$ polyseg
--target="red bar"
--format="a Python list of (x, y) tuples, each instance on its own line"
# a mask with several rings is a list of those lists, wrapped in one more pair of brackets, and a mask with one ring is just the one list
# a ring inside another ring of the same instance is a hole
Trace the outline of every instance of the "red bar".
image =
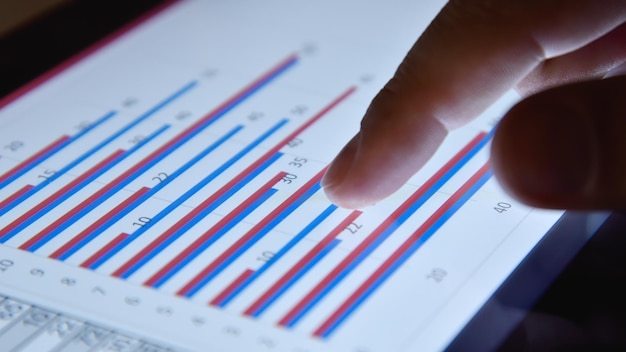
[[(99, 219), (77, 235), (49, 256), (50, 258), (57, 259), (67, 251), (69, 250), (89, 235), (93, 231), (116, 215), (130, 204), (150, 190), (150, 188), (144, 187), (116, 206)], [(26, 250), (32, 245), (39, 241), (44, 236), (34, 238), (23, 244), (20, 248)], [(42, 234), (45, 236), (46, 232), (39, 232), (38, 237)]]
[(345, 92), (321, 110), (304, 124), (286, 137), (248, 167), (236, 176), (212, 195), (212, 199), (217, 199), (237, 184), (245, 177), (253, 172), (257, 168), (282, 149), (285, 145), (296, 137), (327, 113), (329, 111), (353, 93), (356, 89), (355, 87), (351, 87)]
[(42, 75), (36, 78), (20, 88), (0, 100), (0, 109), (51, 79), (80, 61), (86, 58), (100, 49), (106, 46), (162, 11), (178, 1), (179, 0), (170, 0), (156, 7), (152, 10), (123, 26), (118, 30), (114, 32), (110, 35), (90, 46), (86, 49), (71, 57)]
[(118, 244), (129, 236), (127, 233), (122, 233), (115, 238), (98, 251), (95, 253), (82, 263), (81, 262), (80, 267), (87, 268), (92, 264), (98, 260), (99, 258), (107, 253), (113, 248), (118, 245)]
[(250, 167), (248, 168), (251, 172), (253, 170), (264, 161), (266, 160), (279, 151), (292, 140), (330, 111), (356, 91), (356, 87), (350, 87), (343, 93), (326, 106), (315, 115), (293, 132), (276, 145), (275, 147), (271, 149), (258, 161)]
[[(278, 152), (290, 141), (300, 134), (336, 106), (356, 91), (356, 87), (351, 87), (330, 103), (297, 129), (290, 134), (239, 174), (209, 197), (206, 201), (212, 203), (225, 194), (229, 190), (241, 181), (245, 177), (251, 173), (257, 168)], [(248, 89), (247, 88), (235, 97), (230, 99), (228, 102), (223, 104), (208, 115), (202, 121), (212, 118), (215, 115), (228, 103), (236, 99)], [(257, 80), (260, 81), (280, 68), (284, 63), (293, 59), (293, 55), (284, 60), (281, 64), (277, 65), (276, 68)], [(155, 283), (158, 279), (156, 277), (153, 281), (152, 277), (148, 282)], [(190, 127), (189, 130), (195, 129), (199, 122)], [(176, 264), (171, 263), (167, 265), (170, 268)], [(249, 86), (252, 88), (257, 81)], [(144, 285), (151, 285), (146, 282)]]
[(0, 237), (4, 236), (15, 228), (53, 202), (89, 177), (122, 155), (126, 151), (122, 150), (118, 150), (75, 179), (56, 192), (21, 216), (6, 227), (0, 230)]
[(74, 216), (90, 204), (101, 198), (105, 194), (131, 175), (134, 172), (145, 164), (149, 160), (144, 159), (107, 184), (102, 188), (78, 204), (60, 218), (53, 222), (35, 236), (38, 237), (42, 237), (55, 229), (69, 219)]
[[(140, 169), (184, 138), (207, 121), (214, 118), (226, 107), (234, 101), (238, 100), (257, 84), (276, 72), (282, 68), (289, 61), (294, 59), (295, 54), (292, 54), (276, 66), (252, 83), (247, 86), (221, 105), (214, 109), (204, 117), (187, 128), (165, 144), (161, 146), (130, 168), (110, 182), (104, 187), (72, 209), (65, 218), (69, 218), (76, 214), (88, 204), (99, 198), (104, 194), (108, 192), (117, 185), (130, 177)], [(49, 232), (63, 223), (60, 219), (46, 227), (44, 231)]]
[(59, 226), (63, 224), (83, 209), (100, 198), (103, 194), (111, 189), (115, 186), (115, 182), (110, 182), (104, 187), (84, 200), (79, 204), (66, 213), (58, 219), (53, 222), (38, 233), (33, 237), (35, 240), (30, 240), (26, 242), (19, 247), (22, 249), (27, 249), (33, 244), (51, 232)]
[(326, 169), (323, 169), (303, 186), (294, 193), (244, 235), (232, 245), (215, 260), (199, 273), (193, 279), (177, 292), (177, 295), (184, 296), (200, 282), (207, 275), (211, 272), (224, 261), (228, 259), (231, 255), (243, 245), (251, 239), (254, 235), (295, 201), (310, 188), (321, 179), (321, 178)]
[(0, 210), (9, 204), (10, 204), (15, 200), (20, 197), (24, 194), (32, 189), (34, 187), (31, 185), (26, 185), (13, 194), (8, 198), (1, 202), (0, 203)]
[[(208, 231), (199, 238), (191, 245), (173, 259), (163, 268), (144, 283), (144, 285), (149, 285), (159, 279), (181, 260), (185, 258), (194, 248), (212, 236), (216, 230), (222, 227), (242, 210), (257, 199), (280, 180), (287, 173), (281, 172), (265, 184), (250, 197), (217, 223)], [(112, 275), (118, 277), (124, 274), (130, 268), (164, 242), (192, 219), (213, 203), (207, 199), (187, 214), (152, 242), (144, 248), (115, 271)]]
[(297, 315), (302, 308), (306, 306), (331, 282), (364, 251), (390, 226), (418, 199), (425, 193), (447, 172), (475, 146), (487, 133), (481, 132), (475, 137), (461, 150), (432, 176), (412, 195), (404, 202), (362, 242), (328, 274), (286, 315), (280, 320), (279, 325), (284, 325)]
[(248, 308), (244, 312), (244, 314), (249, 316), (253, 314), (272, 297), (288, 282), (297, 274), (314, 258), (323, 250), (363, 212), (360, 211), (354, 211), (318, 243), (288, 271)]
[(297, 58), (297, 54), (293, 53), (284, 59), (268, 71), (249, 84), (227, 100), (215, 108), (204, 117), (187, 128), (183, 134), (189, 133), (203, 124), (207, 121), (212, 119), (235, 102), (239, 100), (253, 90), (260, 84), (284, 68), (285, 65)]
[(47, 153), (61, 144), (67, 141), (71, 137), (65, 135), (46, 147), (30, 157), (17, 165), (7, 172), (0, 177), (0, 183), (4, 182), (8, 178), (12, 176), (31, 163), (35, 161)]
[(209, 303), (212, 305), (217, 305), (221, 301), (230, 295), (233, 291), (237, 289), (241, 283), (248, 279), (251, 275), (255, 273), (253, 270), (247, 269), (235, 280), (227, 287), (216, 297)]
[(489, 170), (490, 166), (488, 161), (444, 203), (407, 239), (403, 243), (402, 245), (395, 250), (391, 256), (387, 258), (383, 264), (362, 284), (359, 287), (319, 328), (315, 330), (314, 335), (320, 337), (328, 328), (334, 324), (335, 320), (339, 318), (368, 290), (370, 286), (374, 284), (411, 246), (446, 212)]
[(184, 130), (176, 136), (141, 160), (141, 161), (115, 179), (112, 183), (116, 184), (129, 177), (146, 164), (165, 152), (182, 139), (183, 139), (203, 124), (212, 119), (222, 112), (222, 110), (248, 93), (252, 89), (261, 82), (278, 71), (288, 62), (295, 58), (296, 54), (292, 54), (266, 73), (242, 89), (226, 101), (221, 104), (199, 120)]
[(145, 286), (152, 286), (182, 261), (186, 258), (198, 247), (213, 236), (218, 231), (231, 221), (235, 217), (266, 192), (276, 183), (286, 175), (286, 172), (281, 172), (244, 201), (223, 218), (215, 224), (201, 236), (179, 254), (160, 270), (146, 281), (144, 283)]

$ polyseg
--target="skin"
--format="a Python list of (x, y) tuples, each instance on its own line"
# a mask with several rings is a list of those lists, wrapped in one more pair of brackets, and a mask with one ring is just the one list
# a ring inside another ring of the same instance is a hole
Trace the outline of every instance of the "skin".
[(374, 203), (393, 193), (427, 162), (450, 131), (471, 121), (509, 89), (514, 88), (525, 98), (503, 117), (494, 136), (491, 159), (495, 175), (505, 190), (528, 204), (541, 207), (579, 209), (626, 209), (626, 115), (626, 44), (626, 0), (450, 0), (411, 49), (393, 77), (373, 100), (362, 121), (360, 132), (350, 141), (331, 164), (322, 182), (326, 194), (335, 203), (346, 208), (360, 208)]

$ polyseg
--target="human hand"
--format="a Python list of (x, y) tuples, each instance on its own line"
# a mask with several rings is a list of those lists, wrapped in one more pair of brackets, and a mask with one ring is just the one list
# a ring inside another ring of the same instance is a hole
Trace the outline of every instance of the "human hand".
[(348, 143), (331, 164), (322, 183), (329, 198), (338, 205), (353, 208), (369, 205), (393, 193), (427, 162), (450, 131), (472, 120), (508, 90), (515, 87), (526, 98), (512, 109), (501, 121), (494, 136), (491, 159), (495, 174), (505, 189), (528, 204), (542, 207), (587, 209), (626, 208), (626, 77), (620, 76), (626, 72), (626, 1), (622, 0), (464, 0), (449, 2), (414, 45), (393, 77), (374, 99), (363, 119), (360, 132)]

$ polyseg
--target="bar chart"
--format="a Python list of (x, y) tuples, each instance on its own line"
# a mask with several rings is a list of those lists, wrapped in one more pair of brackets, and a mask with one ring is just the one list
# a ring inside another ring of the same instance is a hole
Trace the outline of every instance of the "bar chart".
[[(318, 79), (325, 68), (320, 63), (336, 55), (334, 46), (306, 44), (299, 48), (287, 42), (288, 51), (276, 48), (242, 72), (238, 60), (224, 60), (210, 67), (174, 64), (168, 55), (152, 55), (162, 48), (146, 48), (151, 60), (131, 60), (120, 68), (109, 68), (112, 57), (122, 62), (131, 56), (123, 44), (74, 75), (105, 68), (155, 80), (145, 95), (131, 90), (141, 86), (139, 77), (125, 89), (115, 74), (110, 87), (77, 90), (25, 116), (43, 126), (31, 137), (26, 124), (13, 124), (0, 135), (0, 242), (4, 250), (36, 257), (42, 267), (65, 268), (78, 276), (126, 287), (139, 295), (156, 295), (173, 306), (183, 303), (201, 311), (209, 321), (224, 316), (264, 329), (264, 334), (286, 334), (307, 340), (294, 345), (336, 346), (360, 351), (359, 342), (376, 351), (397, 348), (453, 297), (505, 239), (532, 212), (503, 194), (491, 176), (488, 149), (493, 130), (493, 111), (467, 128), (455, 131), (424, 169), (397, 193), (372, 207), (357, 210), (341, 209), (327, 200), (319, 183), (330, 160), (358, 126), (358, 119), (374, 90), (360, 66), (335, 79)], [(363, 331), (378, 339), (391, 329), (401, 330), (395, 343), (359, 341)], [(182, 1), (163, 22), (174, 21), (179, 13), (193, 14), (202, 4)], [(70, 115), (56, 122), (42, 118), (58, 106), (55, 116)], [(472, 243), (462, 234), (469, 230), (481, 236)], [(4, 109), (7, 115), (19, 106), (20, 100)], [(140, 42), (151, 33), (148, 29), (133, 40)], [(158, 34), (165, 26), (156, 21), (152, 30)], [(107, 80), (106, 74), (92, 74), (99, 80)], [(413, 294), (425, 296), (416, 300), (406, 298)], [(162, 78), (152, 73), (166, 72)]]

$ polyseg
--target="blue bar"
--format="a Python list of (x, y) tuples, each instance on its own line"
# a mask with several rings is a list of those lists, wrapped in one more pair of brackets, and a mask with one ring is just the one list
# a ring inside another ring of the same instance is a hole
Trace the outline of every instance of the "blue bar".
[(265, 78), (263, 81), (257, 82), (257, 85), (253, 86), (247, 91), (229, 104), (221, 109), (221, 110), (215, 113), (213, 119), (211, 119), (209, 123), (212, 123), (220, 118), (232, 110), (241, 103), (253, 95), (268, 84), (281, 75), (296, 64), (299, 59), (296, 57), (293, 59), (284, 66), (275, 72), (271, 75)]
[[(130, 204), (114, 217), (100, 226), (91, 233), (89, 237), (80, 242), (69, 251), (58, 258), (64, 260), (88, 243), (94, 238), (131, 211), (160, 190), (201, 159), (221, 145), (243, 128), (242, 126), (237, 126), (201, 152), (154, 187)], [(120, 190), (163, 158), (165, 156), (160, 156), (140, 169), (132, 175), (106, 193), (100, 198), (86, 207), (65, 223), (49, 233), (48, 235), (32, 246), (28, 250), (32, 252), (36, 250), (60, 233), (76, 221), (94, 209)], [(167, 154), (172, 152), (168, 150)]]
[[(278, 191), (272, 187), (243, 211), (221, 228), (209, 239), (197, 248), (187, 257), (174, 267), (158, 281), (151, 287), (158, 288), (204, 251), (211, 245), (256, 209), (274, 194)], [(145, 264), (149, 258), (146, 258), (140, 265)], [(149, 257), (152, 258), (153, 254)]]
[[(170, 213), (190, 197), (195, 194), (208, 184), (238, 161), (250, 151), (264, 140), (274, 133), (288, 121), (284, 119), (255, 141), (245, 148), (232, 158), (196, 185), (151, 219), (151, 221), (143, 226), (119, 244), (116, 248), (122, 248), (146, 231), (155, 223), (166, 217)], [(236, 191), (232, 189), (203, 211), (209, 213), (213, 211)], [(127, 270), (120, 278), (126, 278), (141, 267), (137, 264)]]
[(406, 252), (377, 280), (354, 303), (341, 317), (322, 334), (323, 339), (329, 337), (336, 328), (359, 306), (385, 281), (413, 254), (448, 220), (491, 178), (492, 174), (490, 169), (486, 174), (481, 177), (467, 192), (430, 227), (424, 233), (416, 242), (412, 244)]
[[(138, 269), (171, 244), (181, 236), (188, 230), (213, 211), (215, 207), (211, 206), (205, 209), (196, 217), (185, 226), (175, 233), (151, 252), (147, 255), (124, 274), (123, 277), (127, 277), (133, 273)], [(249, 208), (250, 213), (253, 210), (266, 200), (278, 190), (274, 189), (270, 189), (258, 200), (253, 203), (254, 207)], [(242, 219), (248, 213), (244, 212), (237, 217), (237, 219)], [(237, 222), (232, 222), (233, 227)], [(199, 254), (199, 252), (194, 255), (194, 257)], [(208, 242), (212, 244), (212, 241)]]
[[(180, 146), (209, 126), (256, 92), (262, 87), (271, 81), (296, 63), (298, 59), (294, 59), (281, 69), (258, 84), (237, 99), (233, 101), (221, 110), (215, 113), (214, 116), (192, 130), (168, 150), (150, 163), (141, 169), (125, 182), (124, 185), (129, 183), (141, 174), (171, 153)], [(60, 231), (55, 231), (53, 236), (57, 235), (64, 229), (68, 227), (76, 221), (81, 218), (96, 206), (100, 204), (122, 188), (124, 186), (117, 186), (110, 192), (103, 196), (99, 203), (89, 207), (89, 211), (82, 211), (78, 214), (70, 219)], [(153, 113), (186, 91), (191, 88), (192, 83), (144, 115), (145, 116)], [(31, 190), (28, 195), (23, 195), (24, 199), (20, 199), (16, 200), (16, 205), (37, 191)], [(45, 243), (44, 242), (32, 249), (35, 250)], [(92, 129), (91, 125), (88, 129)]]
[(229, 168), (288, 122), (286, 119), (283, 119), (269, 130), (246, 147), (206, 177), (163, 210), (153, 217), (150, 221), (120, 243), (105, 255), (91, 265), (89, 269), (96, 269), (103, 263), (133, 241), (139, 236), (149, 229), (155, 224), (166, 216), (205, 186)]
[(89, 184), (116, 165), (144, 145), (169, 128), (169, 125), (165, 125), (142, 141), (123, 153), (100, 170), (78, 184), (66, 193), (45, 207), (18, 226), (4, 236), (0, 241), (0, 243), (4, 243), (25, 228), (29, 226), (34, 222), (43, 216), (70, 197), (87, 185)]
[(338, 239), (334, 239), (333, 241), (308, 263), (290, 280), (273, 295), (256, 311), (251, 315), (257, 319), (268, 307), (294, 284), (305, 274), (312, 268), (324, 257), (342, 241)]
[(2, 182), (0, 184), (0, 189), (4, 188), (7, 185), (25, 173), (29, 171), (37, 165), (46, 160), (53, 155), (62, 149), (78, 139), (87, 133), (100, 125), (115, 115), (116, 113), (115, 111), (111, 111), (86, 128), (85, 128), (75, 135), (70, 138), (47, 153), (36, 160), (34, 160), (27, 166)]
[[(164, 153), (147, 165), (141, 169), (125, 182), (124, 185), (128, 184), (146, 170), (164, 158), (181, 145), (215, 122), (261, 88), (291, 67), (297, 62), (297, 58), (295, 58), (282, 68), (253, 87), (237, 99), (233, 101), (222, 109), (214, 114), (214, 116), (192, 130), (182, 139)], [(82, 211), (75, 216), (59, 231), (54, 231), (54, 237), (63, 230), (92, 210), (97, 205), (89, 206), (89, 210)], [(114, 188), (101, 198), (99, 205), (123, 187), (121, 185)], [(129, 208), (133, 208), (144, 201), (145, 196), (135, 201), (136, 204)], [(45, 243), (43, 242), (33, 249), (33, 251)], [(171, 174), (167, 181), (174, 178)], [(124, 212), (124, 214), (128, 213), (130, 210)], [(110, 226), (108, 221), (106, 227)], [(103, 231), (98, 230), (98, 234)], [(160, 186), (164, 186), (163, 182)], [(148, 193), (153, 194), (153, 192)]]
[[(132, 203), (113, 218), (106, 222), (91, 233), (88, 240), (82, 241), (69, 252), (65, 255), (58, 257), (62, 260), (67, 258), (88, 243), (94, 238), (106, 230), (106, 229), (126, 215), (146, 200), (155, 194), (168, 183), (175, 178), (174, 174), (179, 174), (179, 172), (171, 175), (164, 181), (160, 183), (145, 194)], [(240, 189), (254, 177), (255, 177), (259, 174), (280, 157), (283, 154), (277, 154), (272, 158), (258, 168), (251, 174), (249, 179), (245, 179), (226, 194), (216, 200), (214, 204), (213, 209), (220, 205), (225, 201), (233, 194)]]
[[(107, 229), (126, 215), (137, 206), (149, 198), (148, 192), (136, 200), (128, 207), (123, 210), (94, 230), (91, 233), (61, 255), (58, 256), (58, 260), (65, 260), (82, 248)], [(46, 237), (29, 248), (28, 251), (33, 252), (49, 241), (54, 236), (46, 236)]]
[(244, 281), (226, 297), (216, 305), (223, 308), (242, 291), (268, 269), (278, 260), (287, 253), (308, 234), (336, 210), (338, 207), (334, 205), (330, 205), (301, 231), (284, 246), (268, 261), (264, 264)]
[[(93, 202), (69, 219), (62, 225), (51, 231), (48, 235), (28, 249), (31, 252), (36, 250), (70, 226), (91, 211), (101, 204), (160, 161), (189, 139), (185, 138), (149, 162), (104, 194), (97, 200)], [(141, 197), (134, 201), (127, 209), (126, 213), (133, 209), (170, 182), (180, 174), (222, 144), (237, 132), (243, 128), (242, 126), (237, 126), (207, 148), (186, 164)], [(106, 224), (106, 228), (115, 222), (107, 221), (102, 227)]]
[(206, 275), (196, 286), (185, 295), (186, 297), (190, 297), (207, 284), (216, 276), (220, 273), (242, 254), (246, 251), (260, 239), (281, 222), (321, 188), (319, 182), (310, 188), (299, 198), (265, 226), (258, 231), (253, 237), (226, 260), (214, 270)]
[(429, 189), (408, 208), (395, 222), (382, 232), (378, 238), (370, 244), (370, 246), (359, 255), (338, 275), (307, 305), (302, 310), (287, 326), (293, 326), (302, 317), (349, 274), (354, 269), (395, 231), (399, 227), (411, 216), (433, 195), (446, 183), (475, 155), (486, 145), (492, 136), (492, 133), (489, 133), (451, 168)]
[(45, 180), (17, 199), (5, 208), (0, 210), (0, 217), (28, 198), (85, 160), (132, 128), (152, 115), (197, 85), (196, 81), (190, 83), (133, 121), (85, 153)]

